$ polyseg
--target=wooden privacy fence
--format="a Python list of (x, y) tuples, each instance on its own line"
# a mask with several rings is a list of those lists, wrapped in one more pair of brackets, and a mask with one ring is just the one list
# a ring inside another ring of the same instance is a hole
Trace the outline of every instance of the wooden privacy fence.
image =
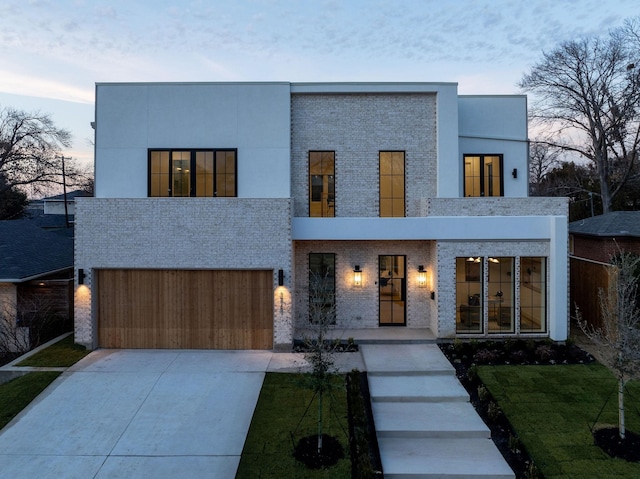
[(571, 317), (576, 317), (576, 305), (578, 306), (583, 320), (589, 325), (596, 327), (602, 326), (602, 321), (599, 300), (599, 289), (607, 289), (608, 285), (608, 270), (612, 266), (605, 263), (574, 257), (570, 257), (570, 313)]

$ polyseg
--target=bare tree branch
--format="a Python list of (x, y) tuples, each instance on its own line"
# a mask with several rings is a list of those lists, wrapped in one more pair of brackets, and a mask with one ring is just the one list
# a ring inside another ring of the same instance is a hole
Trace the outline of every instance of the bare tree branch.
[(602, 38), (587, 38), (563, 43), (554, 50), (543, 54), (543, 58), (520, 82), (520, 87), (535, 95), (532, 120), (549, 128), (554, 134), (545, 141), (548, 146), (568, 152), (575, 152), (592, 162), (598, 175), (604, 212), (610, 211), (614, 199), (620, 192), (631, 175), (637, 162), (640, 145), (640, 50), (640, 22), (637, 18), (627, 22), (624, 28), (616, 30)]
[[(4, 188), (23, 187), (27, 186), (38, 192), (46, 186), (62, 184), (62, 155), (63, 149), (71, 146), (71, 135), (69, 131), (57, 127), (48, 115), (37, 112), (30, 113), (10, 108), (2, 108), (0, 112), (0, 174), (5, 180)], [(80, 173), (69, 163), (68, 174), (68, 180), (73, 182)]]

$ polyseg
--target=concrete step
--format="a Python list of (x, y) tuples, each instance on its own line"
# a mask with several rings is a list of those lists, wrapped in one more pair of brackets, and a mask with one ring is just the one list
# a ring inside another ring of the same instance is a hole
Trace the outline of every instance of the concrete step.
[(439, 402), (444, 401), (469, 402), (469, 395), (454, 375), (441, 375), (419, 376), (414, 375), (402, 376), (375, 376), (368, 376), (371, 402), (389, 401), (394, 402)]
[(361, 338), (356, 341), (358, 345), (404, 345), (408, 344), (429, 345), (434, 345), (438, 343), (438, 340), (433, 338), (427, 339), (388, 339), (380, 338), (382, 339), (372, 338)]
[(439, 438), (417, 438), (411, 439), (382, 437), (378, 440), (382, 455), (382, 465), (385, 479), (432, 478), (461, 479), (476, 478), (507, 479), (515, 479), (514, 474), (494, 444), (491, 439), (475, 438), (466, 439), (458, 438), (447, 439)]
[(450, 372), (455, 375), (455, 370), (440, 350), (436, 344), (407, 344), (402, 346), (385, 344), (365, 344), (360, 348), (365, 364), (368, 373), (403, 373), (414, 371), (425, 373), (436, 371), (441, 372)]
[(421, 437), (444, 438), (490, 438), (491, 434), (489, 429), (475, 411), (472, 405), (467, 402), (454, 402), (438, 403), (424, 402), (412, 403), (390, 402), (373, 402), (372, 407), (378, 439), (384, 437), (399, 437), (412, 438)]

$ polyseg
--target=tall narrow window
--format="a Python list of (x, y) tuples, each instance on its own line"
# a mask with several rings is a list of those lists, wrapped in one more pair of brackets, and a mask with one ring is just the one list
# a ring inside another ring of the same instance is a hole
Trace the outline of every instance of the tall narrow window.
[(311, 151), (309, 154), (309, 217), (335, 217), (335, 153), (332, 151)]
[(380, 199), (380, 217), (405, 217), (405, 153), (402, 151), (381, 151), (379, 154), (379, 177)]
[(522, 257), (520, 260), (520, 331), (524, 333), (537, 333), (546, 332), (546, 258), (542, 257)]
[(149, 195), (156, 197), (164, 197), (171, 196), (169, 165), (169, 151), (151, 151), (149, 155), (149, 166), (150, 174)]
[(335, 254), (331, 253), (309, 253), (309, 320), (314, 324), (335, 324), (336, 316), (335, 293)]
[(488, 257), (487, 261), (488, 271), (488, 296), (487, 300), (489, 325), (489, 333), (511, 333), (515, 332), (515, 289), (514, 258), (510, 257)]
[(171, 171), (172, 175), (172, 196), (177, 197), (191, 196), (190, 178), (191, 180), (191, 155), (189, 151), (173, 151), (171, 162), (172, 167)]
[(237, 182), (237, 150), (149, 150), (149, 178), (148, 191), (150, 197), (193, 197), (236, 196)]
[(503, 155), (464, 155), (464, 196), (469, 197), (492, 196), (503, 196)]
[(458, 257), (456, 260), (456, 302), (457, 306), (456, 321), (456, 331), (459, 333), (483, 333), (483, 257)]

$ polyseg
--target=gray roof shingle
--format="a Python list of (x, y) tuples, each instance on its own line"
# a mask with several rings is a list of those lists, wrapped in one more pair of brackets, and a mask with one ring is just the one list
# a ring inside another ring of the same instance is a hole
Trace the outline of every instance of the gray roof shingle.
[(0, 282), (19, 282), (34, 277), (74, 266), (74, 239), (54, 231), (49, 231), (39, 227), (29, 220), (9, 220), (0, 222)]
[(617, 211), (580, 220), (569, 223), (569, 233), (605, 237), (618, 237), (622, 236), (633, 237), (640, 237), (640, 211)]

